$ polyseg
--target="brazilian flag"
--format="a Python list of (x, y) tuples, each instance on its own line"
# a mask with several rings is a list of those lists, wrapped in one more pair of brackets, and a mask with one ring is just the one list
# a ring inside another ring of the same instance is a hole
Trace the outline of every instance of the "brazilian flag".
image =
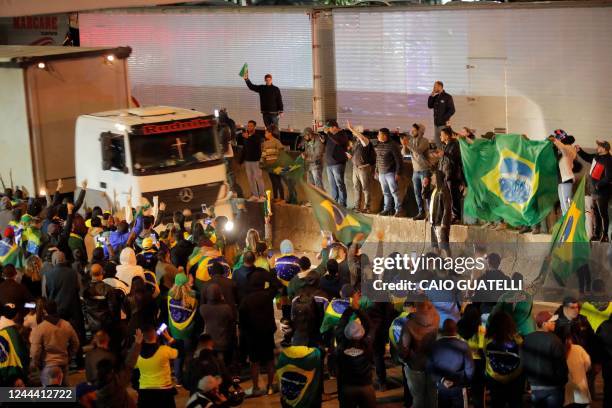
[(350, 303), (350, 299), (333, 299), (328, 305), (325, 310), (323, 320), (320, 329), (320, 333), (324, 333), (335, 328), (345, 310), (349, 307)]
[(496, 135), (495, 140), (477, 139), (471, 145), (464, 140), (460, 140), (461, 153), (464, 173), (468, 186), (468, 192), (464, 205), (464, 210), (467, 215), (492, 222), (502, 219), (513, 226), (527, 226), (536, 225), (551, 211), (557, 200), (557, 163), (551, 142), (547, 141), (531, 141), (517, 134)]
[(0, 243), (0, 265), (6, 265), (11, 264), (17, 268), (21, 268), (25, 265), (24, 259), (24, 255), (22, 249), (16, 244), (10, 244), (3, 240)]
[(40, 229), (31, 226), (26, 228), (22, 235), (22, 241), (25, 242), (25, 248), (28, 253), (31, 254), (37, 255), (40, 248), (41, 242), (41, 233)]
[(363, 233), (367, 237), (371, 231), (372, 227), (372, 218), (347, 209), (337, 203), (325, 193), (312, 185), (305, 183), (301, 183), (307, 199), (311, 204), (316, 218), (320, 226), (321, 230), (331, 232), (337, 240), (347, 245), (351, 243), (354, 237), (358, 233)]
[(296, 408), (307, 408), (320, 405), (322, 390), (322, 356), (321, 351), (317, 348), (312, 348), (305, 346), (290, 346), (282, 350), (277, 361), (276, 374), (279, 380), (282, 405)]
[(301, 179), (304, 173), (304, 159), (299, 155), (297, 159), (293, 159), (286, 151), (281, 151), (278, 155), (277, 160), (265, 166), (265, 170), (270, 173), (291, 178), (295, 180)]
[(570, 275), (583, 265), (588, 263), (590, 255), (590, 249), (589, 238), (585, 226), (585, 211), (584, 207), (585, 201), (585, 177), (583, 177), (575, 193), (569, 209), (563, 218), (559, 220), (553, 228), (550, 262), (554, 278), (561, 286), (565, 286), (565, 284)]
[(203, 283), (211, 279), (211, 271), (213, 263), (220, 263), (224, 270), (224, 276), (231, 279), (231, 268), (223, 256), (218, 251), (196, 247), (190, 256), (186, 265), (188, 274), (194, 275), (196, 290), (201, 291)]
[(28, 351), (14, 326), (10, 326), (0, 330), (0, 379), (4, 384), (10, 377), (19, 376), (25, 379), (26, 370), (29, 364), (28, 359)]
[(168, 309), (169, 331), (171, 336), (176, 339), (189, 339), (195, 326), (195, 316), (197, 308), (197, 304), (191, 305), (194, 307), (187, 307), (181, 303), (183, 301), (178, 301), (168, 296), (168, 300), (167, 305)]

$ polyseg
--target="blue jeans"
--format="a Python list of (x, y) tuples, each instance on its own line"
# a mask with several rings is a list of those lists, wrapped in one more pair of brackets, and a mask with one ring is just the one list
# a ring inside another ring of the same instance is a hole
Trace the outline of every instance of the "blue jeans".
[(425, 209), (423, 205), (423, 201), (421, 191), (422, 193), (422, 188), (423, 180), (429, 176), (429, 171), (415, 171), (412, 176), (412, 180), (414, 193), (418, 209), (418, 213), (421, 214), (425, 213)]
[(309, 164), (308, 169), (307, 177), (308, 183), (315, 185), (319, 189), (323, 190), (322, 173), (322, 168), (320, 164), (319, 165), (312, 163), (314, 164)]
[(345, 163), (341, 164), (329, 165), (327, 167), (327, 175), (331, 190), (331, 194), (334, 201), (338, 202), (342, 206), (346, 207), (347, 198), (347, 194), (344, 179), (345, 167)]
[(278, 114), (274, 114), (262, 112), (263, 121), (266, 128), (273, 124), (274, 125), (278, 128), (279, 126), (279, 116)]
[(540, 389), (532, 390), (531, 396), (532, 406), (536, 408), (552, 408), (559, 407), (563, 406), (564, 398), (564, 389), (563, 385), (558, 387), (553, 387), (545, 389)]
[(563, 216), (568, 211), (571, 203), (572, 197), (572, 191), (573, 183), (570, 182), (566, 183), (558, 183), (558, 195)]
[(390, 211), (394, 209), (397, 212), (401, 210), (401, 203), (399, 195), (398, 184), (395, 178), (395, 173), (391, 172), (389, 173), (379, 174), (378, 177), (383, 192), (384, 200), (384, 211)]

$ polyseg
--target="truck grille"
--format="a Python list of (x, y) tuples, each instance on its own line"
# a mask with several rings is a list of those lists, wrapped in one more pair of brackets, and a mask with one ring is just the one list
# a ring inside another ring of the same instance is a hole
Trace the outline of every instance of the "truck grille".
[(164, 202), (166, 205), (166, 213), (168, 214), (188, 208), (193, 212), (201, 212), (201, 204), (206, 204), (208, 207), (214, 205), (218, 196), (219, 190), (223, 184), (222, 181), (208, 184), (192, 186), (162, 191), (148, 192), (141, 194), (145, 197), (152, 203), (153, 201), (153, 196), (159, 196), (159, 202)]

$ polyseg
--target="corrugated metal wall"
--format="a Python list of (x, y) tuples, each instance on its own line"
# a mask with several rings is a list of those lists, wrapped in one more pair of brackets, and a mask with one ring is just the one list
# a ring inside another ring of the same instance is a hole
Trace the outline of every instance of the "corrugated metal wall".
[(312, 69), (311, 28), (308, 16), (304, 11), (255, 12), (249, 10), (227, 11), (208, 11), (199, 9), (187, 12), (157, 11), (94, 12), (80, 15), (81, 45), (86, 46), (129, 45), (134, 49), (129, 61), (132, 94), (144, 105), (165, 104), (211, 112), (217, 108), (226, 107), (231, 117), (242, 124), (251, 118), (262, 124), (257, 93), (250, 92), (238, 74), (244, 62), (249, 63), (249, 73), (253, 83), (262, 83), (265, 73), (272, 73), (275, 84), (281, 88), (285, 107), (285, 116), (281, 120), (281, 127), (304, 127), (312, 123)]
[(432, 113), (427, 108), (426, 101), (435, 80), (443, 80), (447, 91), (454, 96), (457, 112), (452, 126), (472, 126), (481, 134), (496, 127), (507, 127), (510, 132), (524, 133), (535, 139), (543, 138), (556, 128), (562, 128), (574, 134), (578, 142), (593, 146), (596, 138), (610, 137), (610, 128), (607, 117), (612, 110), (612, 85), (608, 77), (612, 69), (612, 51), (609, 42), (612, 37), (612, 8), (551, 8), (405, 11), (377, 12), (362, 10), (334, 10), (337, 96), (339, 117), (371, 127), (408, 127), (418, 120), (428, 125), (430, 137), (433, 124)]

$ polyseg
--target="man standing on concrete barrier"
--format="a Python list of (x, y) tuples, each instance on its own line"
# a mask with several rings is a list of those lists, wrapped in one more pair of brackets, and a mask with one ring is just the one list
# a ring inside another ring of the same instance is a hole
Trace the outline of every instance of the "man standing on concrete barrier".
[(346, 208), (347, 202), (347, 193), (344, 178), (345, 169), (347, 160), (348, 137), (345, 131), (340, 129), (336, 120), (329, 120), (325, 127), (326, 133), (322, 141), (325, 145), (325, 158), (327, 169), (327, 175), (330, 186), (332, 199)]
[(249, 79), (247, 70), (243, 77), (249, 89), (259, 94), (260, 100), (260, 107), (264, 123), (266, 128), (273, 124), (279, 129), (279, 117), (283, 115), (283, 103), (281, 93), (279, 88), (272, 84), (272, 74), (265, 74), (265, 85), (254, 85)]
[(307, 172), (307, 179), (309, 183), (314, 185), (323, 191), (322, 176), (323, 159), (324, 151), (324, 146), (317, 132), (313, 131), (311, 127), (306, 127), (302, 133), (304, 151), (302, 155), (306, 164)]
[(450, 125), (450, 118), (455, 114), (455, 109), (453, 99), (451, 95), (445, 92), (442, 81), (435, 81), (432, 92), (428, 99), (428, 108), (433, 109), (434, 115), (434, 140), (437, 146), (441, 145), (440, 133), (442, 129)]

